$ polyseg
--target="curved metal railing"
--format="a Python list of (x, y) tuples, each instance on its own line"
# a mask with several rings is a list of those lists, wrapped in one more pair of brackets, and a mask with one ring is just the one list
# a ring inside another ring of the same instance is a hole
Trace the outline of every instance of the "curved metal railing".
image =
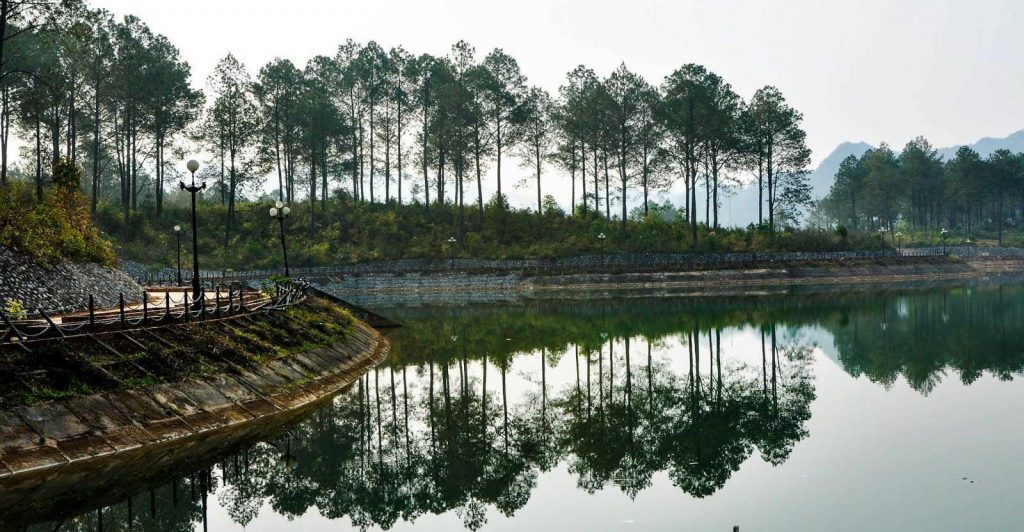
[[(134, 329), (223, 318), (263, 312), (283, 310), (307, 298), (310, 284), (304, 279), (282, 283), (274, 283), (270, 289), (264, 290), (247, 289), (239, 283), (212, 287), (212, 297), (206, 288), (201, 288), (200, 297), (190, 300), (188, 292), (183, 292), (180, 304), (172, 303), (171, 290), (164, 290), (163, 304), (155, 307), (149, 305), (148, 293), (143, 294), (141, 305), (129, 307), (123, 294), (119, 294), (117, 307), (96, 310), (94, 297), (90, 294), (86, 311), (61, 315), (55, 318), (42, 309), (37, 309), (33, 316), (17, 319), (0, 311), (0, 343), (25, 342), (46, 338), (68, 337), (99, 332)], [(227, 288), (226, 296), (222, 296), (222, 288)]]

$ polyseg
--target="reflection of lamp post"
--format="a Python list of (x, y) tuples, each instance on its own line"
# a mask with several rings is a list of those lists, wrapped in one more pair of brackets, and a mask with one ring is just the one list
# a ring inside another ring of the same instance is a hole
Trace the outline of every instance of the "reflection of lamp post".
[(942, 242), (942, 251), (943, 255), (946, 255), (946, 239), (948, 235), (949, 231), (944, 227), (940, 230), (940, 234)]
[(193, 299), (198, 307), (201, 289), (200, 288), (198, 252), (197, 222), (196, 205), (196, 194), (200, 191), (206, 189), (206, 182), (202, 183), (201, 186), (197, 186), (194, 179), (195, 173), (199, 168), (199, 163), (194, 160), (187, 161), (187, 168), (191, 174), (191, 184), (187, 186), (183, 182), (179, 182), (180, 188), (190, 193), (191, 197), (192, 246), (193, 248), (193, 277), (192, 279)]
[(177, 267), (176, 280), (177, 286), (181, 286), (183, 283), (181, 272), (181, 225), (175, 225), (173, 229), (176, 236), (176, 243)]
[(286, 243), (284, 225), (285, 220), (290, 214), (290, 208), (281, 201), (277, 201), (274, 208), (273, 206), (270, 210), (270, 216), (278, 221), (280, 225), (280, 236), (284, 262), (284, 269), (285, 277), (290, 277)]

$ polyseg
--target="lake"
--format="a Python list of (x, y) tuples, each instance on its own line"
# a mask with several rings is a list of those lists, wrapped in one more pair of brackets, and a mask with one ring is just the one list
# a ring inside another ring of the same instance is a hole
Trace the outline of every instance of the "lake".
[(139, 482), (131, 498), (97, 509), (98, 493), (68, 494), (67, 515), (41, 515), (32, 530), (51, 530), (63, 519), (61, 530), (409, 530), (659, 530), (768, 531), (819, 530), (927, 531), (1007, 530), (1024, 528), (1024, 386), (1024, 286), (1015, 284), (851, 292), (834, 291), (742, 297), (612, 297), (607, 295), (373, 308), (405, 326), (388, 333), (393, 345), (391, 358), (329, 404), (277, 437), (181, 466), (180, 471)]

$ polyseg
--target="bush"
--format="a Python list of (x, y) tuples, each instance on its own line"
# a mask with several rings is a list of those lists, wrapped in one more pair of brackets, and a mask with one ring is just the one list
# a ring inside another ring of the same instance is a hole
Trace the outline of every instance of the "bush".
[[(599, 253), (829, 251), (878, 248), (877, 236), (854, 232), (844, 237), (832, 231), (781, 228), (772, 234), (765, 225), (746, 228), (711, 228), (699, 224), (696, 246), (691, 243), (691, 229), (679, 211), (666, 206), (654, 206), (647, 217), (628, 220), (624, 230), (619, 220), (606, 220), (601, 213), (576, 207), (576, 214), (568, 217), (552, 208), (542, 216), (530, 210), (510, 208), (504, 198), (495, 196), (486, 204), (482, 217), (475, 203), (466, 205), (462, 223), (457, 204), (406, 205), (358, 203), (343, 195), (317, 206), (313, 213), (305, 202), (292, 205), (292, 215), (286, 223), (290, 264), (295, 267), (335, 265), (349, 262), (403, 258), (445, 258), (449, 256), (496, 259), (543, 258)], [(230, 240), (225, 250), (224, 230), (228, 210), (211, 196), (199, 203), (199, 247), (201, 268), (273, 269), (283, 267), (277, 224), (266, 215), (267, 204), (239, 202)], [(166, 204), (161, 218), (152, 210), (138, 211), (125, 226), (123, 214), (116, 207), (104, 206), (99, 217), (102, 228), (119, 239), (123, 256), (145, 264), (174, 265), (173, 225), (180, 224), (184, 227), (183, 262), (190, 262), (189, 206)], [(459, 244), (448, 246), (449, 237), (459, 237), (463, 230), (466, 238)], [(608, 238), (602, 242), (596, 236), (604, 232)]]
[(91, 219), (86, 198), (74, 187), (68, 186), (74, 183), (74, 176), (66, 173), (59, 185), (45, 189), (42, 201), (37, 200), (32, 186), (27, 183), (12, 182), (0, 189), (0, 245), (17, 250), (28, 255), (41, 264), (50, 265), (63, 258), (83, 262), (93, 262), (108, 266), (116, 265), (116, 257), (112, 243), (101, 234)]

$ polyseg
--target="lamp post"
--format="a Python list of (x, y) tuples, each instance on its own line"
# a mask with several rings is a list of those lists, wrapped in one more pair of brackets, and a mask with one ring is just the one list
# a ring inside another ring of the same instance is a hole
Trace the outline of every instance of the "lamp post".
[(270, 209), (269, 213), (272, 219), (276, 219), (279, 223), (280, 227), (280, 236), (284, 262), (284, 267), (285, 277), (290, 277), (284, 225), (285, 219), (289, 217), (290, 213), (290, 208), (281, 201), (277, 201), (274, 207)]
[(880, 240), (880, 251), (883, 257), (885, 254), (884, 245), (885, 241), (884, 237), (885, 233), (886, 232), (884, 227), (880, 227), (878, 231)]
[(606, 266), (606, 256), (605, 243), (606, 237), (605, 233), (601, 232), (597, 237), (599, 241), (601, 249), (602, 262), (602, 266)]
[(949, 231), (944, 227), (940, 230), (940, 234), (942, 242), (942, 251), (943, 255), (946, 255), (946, 239), (948, 235)]
[(173, 229), (176, 236), (176, 243), (177, 267), (176, 280), (177, 286), (183, 286), (183, 281), (181, 273), (181, 225), (175, 225)]
[(447, 240), (449, 247), (449, 268), (454, 270), (454, 251), (457, 240), (454, 236), (450, 236)]
[(897, 255), (901, 255), (901, 250), (900, 252), (901, 247), (902, 235), (903, 237), (902, 232), (898, 232), (895, 234), (896, 242), (896, 251)]
[(198, 307), (199, 303), (199, 298), (201, 294), (198, 254), (197, 222), (196, 205), (196, 194), (207, 187), (205, 181), (198, 187), (195, 182), (195, 174), (199, 167), (199, 163), (194, 160), (189, 160), (186, 165), (191, 175), (191, 184), (186, 186), (184, 182), (178, 182), (181, 189), (190, 193), (191, 197), (191, 214), (192, 236), (193, 258), (192, 297)]

